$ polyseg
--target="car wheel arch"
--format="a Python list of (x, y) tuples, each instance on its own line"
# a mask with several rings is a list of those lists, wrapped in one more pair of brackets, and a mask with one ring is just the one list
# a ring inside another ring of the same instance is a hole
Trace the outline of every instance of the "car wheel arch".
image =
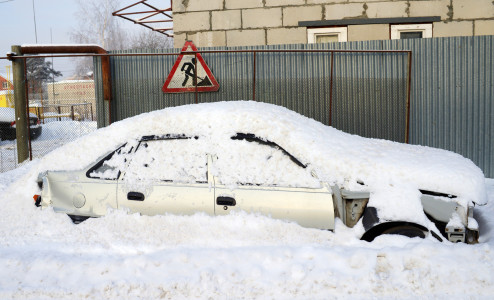
[(365, 232), (360, 239), (371, 243), (378, 236), (386, 234), (395, 234), (410, 237), (416, 237), (425, 238), (429, 233), (442, 243), (443, 239), (439, 235), (422, 225), (413, 222), (396, 220), (394, 221), (388, 221), (380, 220), (377, 211), (376, 207), (366, 207), (362, 218), (362, 222), (365, 230)]
[(430, 231), (425, 227), (421, 225), (415, 223), (403, 221), (392, 221), (380, 223), (372, 227), (365, 232), (360, 239), (368, 242), (372, 242), (375, 238), (381, 235), (388, 234), (395, 234), (409, 237), (411, 238), (416, 237), (425, 238), (427, 233)]

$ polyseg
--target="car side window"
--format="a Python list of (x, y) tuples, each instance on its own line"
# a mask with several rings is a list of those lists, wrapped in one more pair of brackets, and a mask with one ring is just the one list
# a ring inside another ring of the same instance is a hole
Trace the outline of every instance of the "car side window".
[(237, 184), (244, 185), (272, 186), (295, 187), (304, 187), (315, 188), (320, 187), (320, 181), (313, 177), (308, 169), (287, 152), (276, 144), (255, 138), (232, 138), (231, 140), (226, 141), (217, 155), (217, 159), (214, 164), (214, 171), (221, 183), (228, 186)]
[(118, 179), (121, 172), (125, 167), (127, 160), (128, 155), (135, 149), (138, 144), (138, 140), (132, 140), (117, 149), (108, 155), (91, 168), (87, 173), (87, 177), (97, 179), (114, 180)]
[(170, 139), (144, 140), (140, 142), (136, 150), (128, 157), (129, 162), (125, 169), (124, 182), (147, 181), (166, 181), (184, 183), (202, 183), (207, 182), (207, 157), (200, 140), (196, 138), (178, 138)]

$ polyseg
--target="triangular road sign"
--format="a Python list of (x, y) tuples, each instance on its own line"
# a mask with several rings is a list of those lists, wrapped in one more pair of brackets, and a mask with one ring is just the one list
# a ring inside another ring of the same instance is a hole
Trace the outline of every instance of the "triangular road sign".
[[(188, 55), (180, 54), (176, 61), (163, 86), (162, 91), (165, 93), (173, 93), (196, 92), (196, 85), (194, 84), (195, 78), (197, 76), (197, 92), (207, 92), (216, 91), (219, 89), (219, 85), (200, 53), (197, 53), (196, 56), (192, 55)], [(191, 51), (198, 51), (192, 41), (186, 41), (182, 50), (182, 52)], [(197, 75), (195, 75), (194, 71), (197, 66)], [(197, 57), (197, 61), (195, 61), (195, 57)]]

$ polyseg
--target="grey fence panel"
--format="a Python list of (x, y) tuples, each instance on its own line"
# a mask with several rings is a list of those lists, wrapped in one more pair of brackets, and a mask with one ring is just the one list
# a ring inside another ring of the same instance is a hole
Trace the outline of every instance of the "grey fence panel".
[[(210, 69), (220, 86), (219, 90), (216, 92), (204, 93), (198, 93), (198, 103), (237, 100), (251, 100), (253, 96), (252, 90), (253, 80), (253, 55), (249, 53), (225, 53), (220, 55), (216, 53), (206, 53), (201, 55)], [(221, 50), (221, 48), (208, 48), (208, 50)]]
[[(111, 56), (112, 95), (112, 121), (121, 120), (139, 114), (168, 107), (194, 103), (194, 95), (189, 93), (169, 94), (164, 94), (161, 90), (166, 78), (178, 56), (179, 55), (171, 55), (169, 56)], [(170, 49), (166, 50), (139, 50), (119, 51), (111, 52), (115, 54), (148, 53), (177, 53), (173, 50)]]
[(326, 58), (331, 54), (325, 53), (258, 53), (256, 79), (256, 100), (283, 106), (307, 116), (315, 119), (325, 124), (329, 124), (330, 82), (330, 59)]
[[(494, 40), (494, 36), (480, 36), (476, 37), (462, 37), (423, 39), (395, 40), (341, 43), (331, 44), (333, 49), (412, 50), (411, 98), (410, 103), (410, 132), (409, 143), (417, 144), (451, 150), (469, 158), (481, 168), (487, 177), (494, 177)], [(396, 72), (400, 67), (391, 65), (387, 72)], [(402, 91), (401, 87), (397, 90)]]
[(332, 112), (333, 126), (346, 132), (358, 134), (368, 137), (388, 139), (401, 142), (406, 142), (407, 110), (407, 53), (335, 53), (334, 63), (335, 67), (333, 85), (333, 107)]
[[(409, 136), (410, 143), (452, 150), (471, 159), (482, 168), (488, 177), (494, 177), (494, 36), (352, 42), (327, 44), (267, 46), (235, 48), (204, 48), (199, 50), (226, 49), (319, 49), (364, 50), (412, 50), (412, 67)], [(404, 140), (407, 86), (407, 54), (338, 54), (334, 55), (332, 112), (331, 117), (333, 126), (348, 132), (400, 141)], [(258, 53), (256, 57), (256, 100), (282, 105), (327, 124), (329, 124), (330, 54), (286, 54)], [(167, 57), (129, 58), (115, 57), (111, 58), (113, 83), (112, 121), (116, 121), (146, 111), (195, 102), (195, 94), (163, 94), (161, 88), (176, 59), (176, 55)], [(198, 102), (210, 102), (243, 99), (252, 99), (253, 67), (253, 54), (202, 54), (220, 84), (220, 90), (215, 93), (198, 93)], [(146, 50), (150, 52), (164, 52), (160, 50)], [(167, 52), (178, 53), (176, 49)]]

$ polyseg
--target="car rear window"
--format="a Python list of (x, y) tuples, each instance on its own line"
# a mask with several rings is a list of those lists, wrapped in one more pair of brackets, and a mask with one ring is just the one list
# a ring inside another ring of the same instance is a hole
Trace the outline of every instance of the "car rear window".
[(233, 138), (224, 143), (217, 153), (217, 158), (214, 163), (213, 171), (223, 185), (248, 185), (269, 186), (292, 187), (303, 187), (316, 188), (320, 187), (320, 182), (312, 176), (309, 169), (304, 166), (286, 151), (275, 144), (254, 138), (244, 139)]

